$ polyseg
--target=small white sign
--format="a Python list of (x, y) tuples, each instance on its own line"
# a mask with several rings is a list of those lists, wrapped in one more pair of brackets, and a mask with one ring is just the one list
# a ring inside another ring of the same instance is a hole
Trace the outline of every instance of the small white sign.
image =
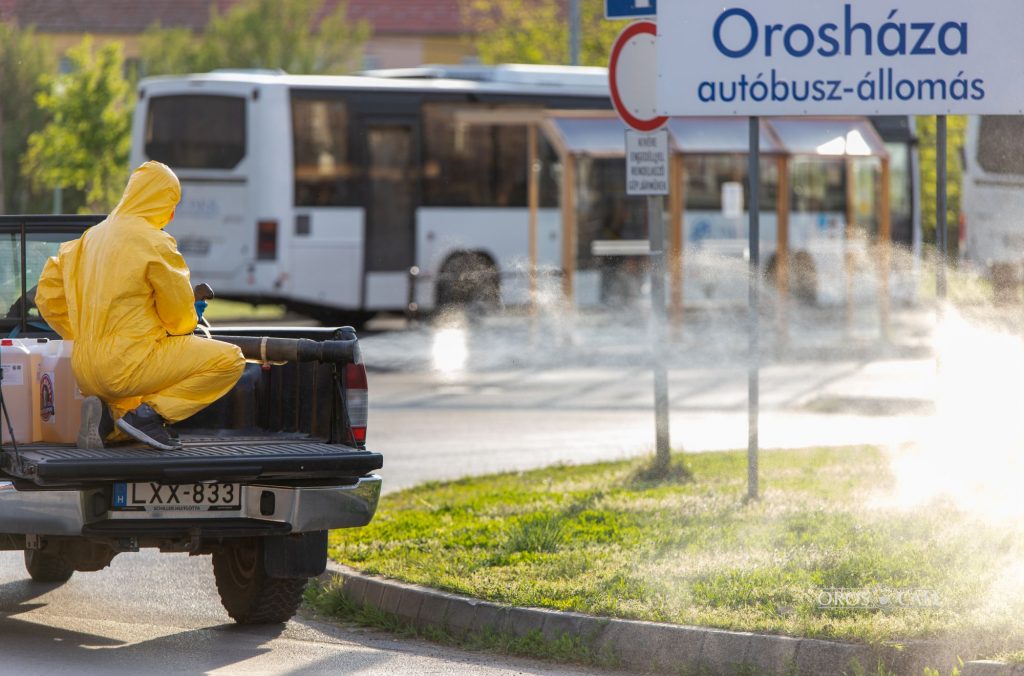
[(668, 132), (664, 130), (647, 133), (626, 130), (626, 187), (628, 195), (667, 195), (669, 191), (669, 149)]
[(743, 185), (738, 182), (724, 182), (721, 187), (722, 215), (727, 218), (740, 218), (743, 213)]
[(820, 0), (816, 2), (779, 2), (775, 0), (741, 0), (731, 3), (658, 0), (657, 105), (659, 115), (723, 115), (1024, 114), (1024, 43), (1019, 34), (1024, 21), (1024, 3), (1019, 0), (985, 0), (979, 3), (956, 0)]

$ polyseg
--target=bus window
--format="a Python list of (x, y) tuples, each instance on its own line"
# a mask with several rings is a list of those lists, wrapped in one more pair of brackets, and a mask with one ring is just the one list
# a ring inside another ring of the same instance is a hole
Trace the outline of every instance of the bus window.
[(162, 162), (177, 169), (232, 169), (246, 156), (246, 122), (245, 99), (241, 97), (200, 95), (154, 96), (149, 103), (145, 135), (145, 152), (148, 158)]
[(355, 178), (350, 156), (349, 139), (348, 110), (345, 103), (337, 98), (321, 99), (294, 97), (292, 101), (293, 150), (294, 158), (295, 205), (301, 207), (320, 207), (353, 206), (358, 204)]
[(1024, 175), (1024, 116), (981, 116), (978, 135), (978, 163), (985, 172), (993, 174)]
[(423, 108), (423, 202), (425, 206), (440, 207), (527, 207), (527, 130), (525, 125), (492, 125), (463, 122), (457, 119), (458, 111), (474, 109), (464, 104), (424, 103)]

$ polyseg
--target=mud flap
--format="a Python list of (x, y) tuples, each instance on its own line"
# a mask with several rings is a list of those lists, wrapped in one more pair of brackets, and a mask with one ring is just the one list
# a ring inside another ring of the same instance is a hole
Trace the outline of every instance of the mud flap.
[(284, 536), (271, 536), (264, 538), (264, 564), (266, 575), (275, 578), (306, 578), (318, 576), (324, 572), (326, 568), (328, 533), (324, 530)]

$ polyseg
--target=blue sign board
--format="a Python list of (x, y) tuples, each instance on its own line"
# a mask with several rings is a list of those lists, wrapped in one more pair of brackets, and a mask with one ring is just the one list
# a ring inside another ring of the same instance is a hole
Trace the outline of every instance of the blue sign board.
[(657, 0), (605, 0), (606, 10), (605, 15), (607, 19), (627, 19), (647, 17), (655, 17)]

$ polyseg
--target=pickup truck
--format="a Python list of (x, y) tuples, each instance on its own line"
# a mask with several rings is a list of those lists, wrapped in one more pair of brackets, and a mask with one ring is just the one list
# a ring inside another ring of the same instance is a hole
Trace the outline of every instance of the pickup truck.
[[(325, 571), (328, 530), (364, 526), (373, 518), (380, 493), (382, 455), (366, 450), (367, 379), (354, 329), (337, 329), (291, 329), (238, 331), (226, 336), (212, 330), (210, 339), (237, 343), (250, 361), (235, 389), (202, 412), (173, 426), (183, 443), (181, 450), (163, 452), (129, 444), (113, 445), (100, 451), (47, 443), (13, 444), (7, 434), (0, 450), (0, 550), (23, 550), (28, 575), (38, 582), (62, 583), (76, 571), (100, 571), (117, 555), (145, 548), (210, 556), (220, 597), (228, 614), (238, 623), (284, 623), (297, 611), (308, 579)], [(60, 243), (77, 237), (101, 216), (0, 216), (0, 299), (10, 308), (0, 323), (0, 337), (58, 337), (44, 324), (32, 302), (32, 291), (47, 257), (55, 253)]]

